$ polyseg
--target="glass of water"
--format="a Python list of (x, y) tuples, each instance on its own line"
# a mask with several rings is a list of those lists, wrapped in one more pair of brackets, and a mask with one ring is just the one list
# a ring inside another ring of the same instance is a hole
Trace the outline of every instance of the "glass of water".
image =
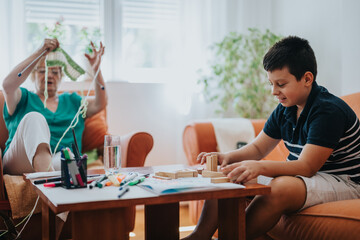
[(104, 153), (103, 158), (105, 173), (108, 174), (113, 174), (118, 173), (120, 168), (121, 168), (121, 151), (120, 140), (120, 136), (112, 135), (105, 135), (104, 142)]

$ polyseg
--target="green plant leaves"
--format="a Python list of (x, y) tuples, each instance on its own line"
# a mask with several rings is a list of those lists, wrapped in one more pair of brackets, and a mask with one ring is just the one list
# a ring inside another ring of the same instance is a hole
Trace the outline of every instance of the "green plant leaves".
[(276, 105), (276, 101), (272, 95), (265, 70), (263, 69), (262, 60), (264, 55), (273, 44), (281, 39), (281, 36), (276, 35), (268, 30), (262, 33), (259, 29), (253, 28), (249, 28), (247, 33), (243, 34), (234, 32), (229, 33), (222, 41), (211, 46), (214, 53), (214, 58), (210, 66), (211, 74), (207, 76), (202, 76), (198, 81), (203, 87), (205, 98), (209, 101), (214, 101), (218, 103), (220, 107), (216, 112), (224, 115), (228, 112), (234, 112), (241, 117), (250, 118), (267, 118)]

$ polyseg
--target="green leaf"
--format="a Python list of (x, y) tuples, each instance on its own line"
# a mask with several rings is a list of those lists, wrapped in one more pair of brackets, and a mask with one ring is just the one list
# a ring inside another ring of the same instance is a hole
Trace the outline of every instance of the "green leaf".
[(271, 94), (271, 89), (268, 85), (267, 77), (262, 65), (262, 61), (263, 57), (267, 51), (273, 44), (281, 39), (281, 36), (274, 34), (269, 30), (261, 31), (256, 28), (249, 28), (246, 33), (230, 32), (221, 42), (215, 43), (210, 47), (214, 54), (214, 58), (210, 66), (211, 73), (207, 76), (203, 76), (198, 80), (198, 84), (202, 85), (205, 97), (209, 101), (216, 102), (220, 108), (215, 110), (215, 113), (225, 115), (228, 111), (235, 112), (239, 117), (256, 118), (267, 118), (275, 107), (277, 103)]

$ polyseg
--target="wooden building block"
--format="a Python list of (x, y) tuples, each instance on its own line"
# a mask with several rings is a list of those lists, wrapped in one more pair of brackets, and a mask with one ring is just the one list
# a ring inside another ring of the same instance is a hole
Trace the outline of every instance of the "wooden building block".
[(218, 177), (216, 178), (211, 178), (211, 183), (221, 183), (230, 182), (230, 179), (227, 177)]
[(214, 171), (217, 172), (218, 159), (217, 155), (210, 155), (212, 156), (207, 156), (206, 159), (206, 170), (210, 171)]
[(196, 177), (198, 176), (198, 174), (196, 170), (192, 169), (184, 169), (173, 172), (157, 172), (156, 171), (155, 176), (166, 177), (173, 179), (181, 178)]
[(152, 177), (157, 179), (166, 180), (171, 180), (172, 178), (161, 176), (153, 175)]
[(177, 177), (177, 176), (176, 172), (157, 172), (156, 171), (155, 176), (167, 177), (172, 179), (176, 179)]
[(182, 171), (187, 171), (192, 173), (193, 177), (198, 177), (198, 173), (196, 169), (185, 169), (183, 170), (179, 170)]
[(225, 177), (227, 176), (221, 172), (217, 172), (205, 170), (203, 170), (202, 173), (202, 177), (209, 178)]
[(176, 171), (177, 178), (184, 178), (193, 177), (193, 172), (189, 171), (178, 171), (177, 173)]

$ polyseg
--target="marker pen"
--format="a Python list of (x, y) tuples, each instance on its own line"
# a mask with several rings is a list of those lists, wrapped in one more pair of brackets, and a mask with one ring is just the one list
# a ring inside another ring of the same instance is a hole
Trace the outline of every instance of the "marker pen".
[(60, 182), (53, 182), (49, 183), (45, 183), (44, 186), (45, 187), (58, 187), (62, 185), (62, 183)]
[(103, 175), (97, 179), (89, 184), (89, 188), (91, 189), (95, 187), (96, 185), (97, 187), (97, 183), (102, 181), (108, 178), (107, 177), (106, 175)]
[(138, 184), (144, 181), (145, 179), (145, 177), (143, 176), (141, 177), (139, 177), (128, 183), (129, 186), (133, 186)]
[(134, 179), (134, 178), (138, 176), (138, 173), (136, 173), (130, 172), (132, 173), (128, 173), (130, 174), (126, 176), (124, 180), (120, 183), (120, 186), (128, 185), (126, 184), (128, 183)]
[(118, 198), (121, 198), (124, 194), (130, 190), (129, 187), (121, 187), (120, 190), (120, 195), (119, 193)]
[(99, 182), (97, 182), (96, 186), (100, 188), (104, 187), (106, 183), (110, 181), (111, 180), (105, 179), (103, 181)]
[(53, 178), (44, 179), (36, 180), (35, 179), (34, 184), (40, 184), (54, 182), (61, 181), (61, 177), (55, 177)]

